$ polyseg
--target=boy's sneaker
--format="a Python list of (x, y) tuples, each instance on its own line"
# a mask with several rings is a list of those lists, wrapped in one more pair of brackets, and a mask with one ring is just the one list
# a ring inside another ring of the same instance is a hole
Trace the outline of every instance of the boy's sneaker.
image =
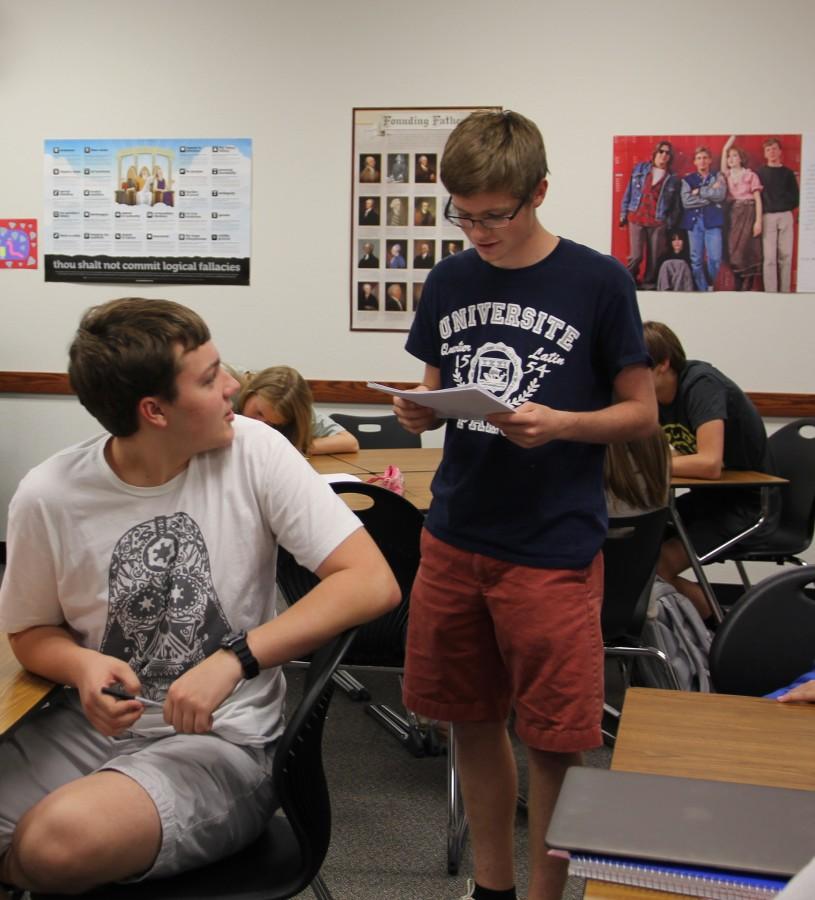
[(472, 900), (474, 893), (475, 887), (475, 883), (473, 879), (468, 879), (467, 886), (467, 893), (459, 899), (462, 900)]

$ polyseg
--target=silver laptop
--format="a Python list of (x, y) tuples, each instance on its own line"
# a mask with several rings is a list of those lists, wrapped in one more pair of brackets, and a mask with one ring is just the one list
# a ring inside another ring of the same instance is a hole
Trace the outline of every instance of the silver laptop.
[(549, 847), (575, 852), (641, 859), (661, 863), (714, 868), (755, 875), (791, 877), (815, 856), (815, 791), (799, 790), (580, 767), (572, 767), (567, 772), (546, 837)]

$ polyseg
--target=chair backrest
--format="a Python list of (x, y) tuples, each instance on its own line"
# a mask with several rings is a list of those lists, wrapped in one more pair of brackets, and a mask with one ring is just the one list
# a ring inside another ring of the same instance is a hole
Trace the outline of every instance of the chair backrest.
[(784, 426), (769, 437), (768, 441), (775, 466), (776, 474), (788, 479), (790, 483), (780, 488), (782, 502), (778, 531), (797, 543), (786, 551), (795, 554), (804, 552), (812, 542), (815, 525), (815, 418), (800, 418)]
[[(421, 512), (406, 499), (384, 488), (362, 482), (333, 482), (332, 487), (339, 495), (355, 495), (355, 512), (387, 560), (400, 586), (402, 597), (400, 604), (394, 610), (360, 627), (355, 640), (347, 655), (347, 662), (352, 665), (402, 667), (404, 659), (404, 643), (410, 593), (420, 559), (419, 543), (424, 520)], [(299, 565), (288, 552), (280, 547), (277, 573), (278, 585), (287, 603), (294, 603), (316, 584), (316, 576)]]
[(710, 670), (715, 689), (722, 693), (761, 696), (785, 686), (813, 667), (815, 656), (815, 565), (787, 570), (766, 578), (749, 589), (732, 608), (718, 628), (710, 650)]
[(614, 640), (625, 635), (639, 638), (647, 609), (650, 590), (655, 574), (657, 561), (669, 512), (665, 507), (634, 516), (609, 519), (609, 534), (603, 546), (604, 562), (604, 592), (601, 619), (604, 642)]
[(354, 640), (356, 629), (351, 629), (334, 638), (314, 652), (306, 677), (302, 698), (290, 718), (276, 749), (273, 767), (273, 780), (282, 809), (299, 845), (302, 864), (289, 885), (277, 885), (278, 896), (290, 897), (307, 888), (318, 874), (329, 847), (331, 828), (330, 798), (322, 760), (322, 736), (327, 711), (334, 689), (332, 676)]
[(399, 423), (395, 415), (373, 416), (359, 416), (337, 413), (330, 416), (334, 421), (356, 437), (361, 449), (417, 448), (422, 446), (420, 435), (413, 434), (405, 430)]

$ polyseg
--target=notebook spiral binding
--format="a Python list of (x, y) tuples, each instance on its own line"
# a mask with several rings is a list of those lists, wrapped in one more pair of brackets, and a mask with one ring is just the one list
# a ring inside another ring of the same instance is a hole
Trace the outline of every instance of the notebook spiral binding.
[(681, 894), (713, 900), (752, 900), (775, 897), (787, 883), (785, 879), (765, 878), (708, 869), (664, 865), (645, 860), (626, 859), (592, 855), (571, 854), (569, 864), (569, 875)]

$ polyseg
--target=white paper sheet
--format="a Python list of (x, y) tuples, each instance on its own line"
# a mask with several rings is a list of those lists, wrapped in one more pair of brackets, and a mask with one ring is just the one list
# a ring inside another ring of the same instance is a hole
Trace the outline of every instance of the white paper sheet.
[(514, 408), (483, 388), (473, 384), (433, 391), (407, 391), (395, 389), (378, 383), (368, 382), (367, 387), (409, 400), (420, 405), (434, 409), (440, 418), (482, 419), (491, 413), (513, 412)]

